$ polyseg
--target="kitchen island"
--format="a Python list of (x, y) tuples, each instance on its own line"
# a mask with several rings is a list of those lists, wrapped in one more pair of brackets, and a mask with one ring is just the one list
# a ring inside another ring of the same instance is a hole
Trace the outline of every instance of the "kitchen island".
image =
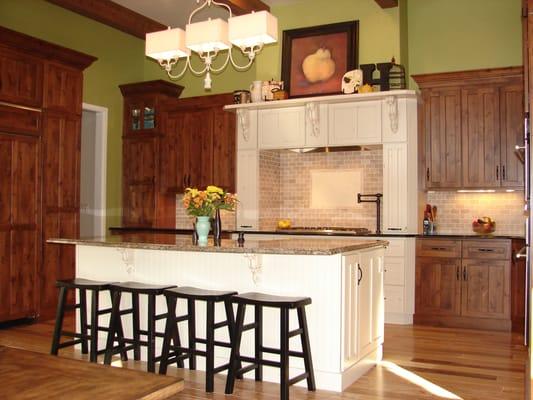
[[(51, 239), (51, 243), (76, 246), (76, 276), (89, 279), (113, 281), (135, 281), (158, 284), (171, 284), (209, 289), (235, 290), (241, 293), (253, 291), (280, 295), (312, 297), (313, 303), (306, 309), (317, 388), (325, 390), (342, 391), (381, 360), (383, 337), (383, 253), (387, 242), (379, 240), (364, 241), (355, 239), (326, 240), (322, 239), (246, 240), (242, 245), (232, 240), (222, 240), (221, 247), (193, 245), (190, 236), (146, 234), (130, 234), (98, 239)], [(264, 312), (264, 346), (273, 347), (279, 346), (279, 316), (276, 310), (266, 308)], [(205, 307), (200, 302), (197, 306), (197, 332), (205, 332)], [(301, 374), (304, 368), (302, 359), (290, 358), (290, 376)], [(253, 336), (244, 335), (241, 354), (253, 354)], [(265, 367), (264, 380), (278, 381), (279, 370)], [(216, 361), (220, 365), (228, 360), (229, 350), (217, 348)], [(109, 294), (103, 293), (100, 300), (103, 308), (110, 304)], [(224, 318), (223, 305), (216, 309), (217, 321)], [(157, 305), (158, 312), (165, 312), (166, 306), (161, 298)], [(182, 323), (179, 334), (187, 341), (186, 325)], [(221, 330), (217, 334), (217, 340), (228, 340), (226, 333)], [(300, 343), (295, 340), (290, 345), (296, 351), (301, 350)], [(124, 296), (122, 307), (130, 306), (128, 296)], [(164, 321), (157, 321), (158, 331), (163, 331)], [(184, 313), (185, 305), (178, 303), (178, 313)], [(296, 315), (291, 315), (291, 326), (296, 326)], [(128, 336), (129, 321), (125, 318), (125, 329)], [(249, 312), (245, 322), (250, 322), (253, 313)], [(142, 313), (145, 305), (141, 302), (141, 318), (146, 318)], [(100, 346), (104, 345), (106, 337), (102, 336)], [(201, 357), (198, 368), (203, 369)]]

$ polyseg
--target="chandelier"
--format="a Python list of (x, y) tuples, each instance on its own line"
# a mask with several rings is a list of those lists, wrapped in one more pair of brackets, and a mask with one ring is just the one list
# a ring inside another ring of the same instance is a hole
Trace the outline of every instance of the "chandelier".
[[(145, 55), (156, 60), (172, 79), (180, 79), (189, 68), (194, 75), (200, 76), (205, 73), (204, 88), (211, 89), (211, 73), (218, 73), (225, 69), (230, 61), (236, 70), (243, 71), (249, 68), (264, 45), (277, 42), (278, 31), (277, 26), (277, 19), (267, 11), (260, 11), (233, 17), (230, 6), (213, 0), (196, 0), (198, 4), (203, 1), (202, 5), (192, 11), (185, 29), (176, 28), (159, 31), (146, 34)], [(227, 22), (219, 18), (192, 23), (193, 16), (204, 8), (213, 6), (226, 7), (229, 15)], [(238, 47), (247, 59), (247, 64), (239, 65), (235, 62), (232, 52), (233, 45)], [(191, 51), (196, 52), (204, 65), (203, 69), (199, 70), (194, 69), (191, 62)], [(226, 58), (219, 67), (214, 67), (213, 62), (219, 53), (227, 50)], [(178, 74), (173, 74), (172, 70), (182, 58), (186, 60), (182, 69)]]

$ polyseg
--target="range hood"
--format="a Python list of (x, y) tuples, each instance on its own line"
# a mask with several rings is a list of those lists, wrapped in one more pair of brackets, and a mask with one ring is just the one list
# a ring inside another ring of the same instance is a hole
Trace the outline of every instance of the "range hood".
[(380, 149), (382, 148), (382, 145), (356, 145), (352, 146), (344, 146), (324, 147), (304, 148), (286, 149), (289, 151), (297, 153), (331, 153), (336, 152), (359, 151), (366, 151)]

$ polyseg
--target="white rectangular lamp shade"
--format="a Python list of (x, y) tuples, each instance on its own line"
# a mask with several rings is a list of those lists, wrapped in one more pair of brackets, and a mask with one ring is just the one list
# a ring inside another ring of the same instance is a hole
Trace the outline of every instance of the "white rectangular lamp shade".
[(149, 33), (146, 34), (145, 52), (146, 56), (159, 60), (165, 60), (176, 59), (182, 57), (187, 57), (191, 52), (185, 47), (185, 31), (179, 28), (175, 28)]
[(249, 47), (261, 44), (268, 44), (277, 42), (278, 34), (278, 25), (276, 17), (266, 11), (260, 11), (234, 17), (228, 19), (229, 29), (229, 39), (231, 43), (239, 47)]
[(188, 24), (186, 26), (186, 47), (198, 53), (211, 52), (217, 50), (224, 50), (228, 49), (232, 46), (228, 40), (228, 26), (227, 22), (219, 18), (213, 20), (209, 19), (209, 20)]

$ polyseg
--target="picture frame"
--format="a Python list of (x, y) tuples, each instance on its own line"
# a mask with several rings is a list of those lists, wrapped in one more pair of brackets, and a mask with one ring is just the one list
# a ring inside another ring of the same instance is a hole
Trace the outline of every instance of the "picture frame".
[(324, 95), (341, 94), (341, 83), (343, 74), (358, 67), (359, 20), (350, 21), (283, 31), (282, 58), (282, 78), (285, 88), (289, 93), (289, 98), (319, 96)]

